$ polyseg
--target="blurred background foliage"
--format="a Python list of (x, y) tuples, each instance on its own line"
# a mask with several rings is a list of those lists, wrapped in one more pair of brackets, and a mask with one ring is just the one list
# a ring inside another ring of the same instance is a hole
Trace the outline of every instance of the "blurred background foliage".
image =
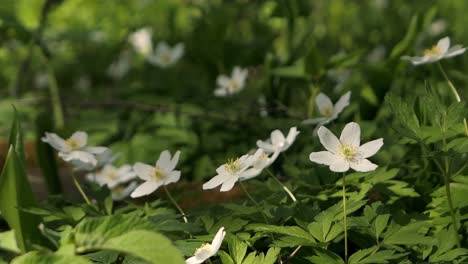
[[(280, 173), (310, 183), (333, 183), (336, 177), (321, 168), (312, 169), (307, 157), (310, 152), (317, 149), (317, 141), (313, 134), (314, 127), (299, 125), (302, 120), (316, 116), (314, 97), (321, 91), (335, 100), (347, 91), (352, 91), (351, 104), (340, 117), (340, 121), (357, 121), (363, 128), (363, 140), (384, 136), (386, 141), (385, 150), (377, 154), (378, 163), (396, 167), (407, 152), (402, 146), (392, 144), (400, 139), (393, 134), (390, 112), (384, 102), (384, 96), (391, 91), (403, 97), (415, 97), (424, 92), (425, 79), (435, 87), (444, 85), (442, 76), (432, 66), (415, 68), (400, 60), (402, 54), (418, 54), (441, 37), (450, 36), (453, 43), (468, 44), (467, 16), (468, 2), (456, 0), (434, 1), (375, 0), (359, 1), (333, 0), (267, 0), (263, 1), (179, 0), (90, 1), (80, 0), (3, 0), (0, 7), (0, 135), (6, 139), (13, 115), (11, 104), (15, 105), (23, 116), (23, 125), (26, 139), (33, 143), (38, 136), (37, 131), (54, 130), (65, 136), (76, 130), (89, 131), (92, 144), (105, 145), (122, 154), (119, 163), (154, 162), (163, 149), (181, 150), (183, 179), (200, 181), (214, 175), (214, 169), (228, 158), (238, 156), (255, 147), (256, 140), (266, 138), (273, 129), (287, 130), (290, 126), (300, 126), (301, 134), (297, 142), (275, 167)], [(129, 34), (142, 27), (149, 27), (153, 32), (153, 42), (185, 43), (185, 55), (175, 66), (163, 69), (150, 64), (135, 52), (128, 41)], [(247, 87), (239, 94), (222, 98), (213, 96), (218, 74), (229, 74), (235, 65), (249, 68)], [(465, 57), (443, 62), (451, 65), (449, 73), (465, 99), (468, 79), (462, 69), (467, 69)], [(54, 87), (58, 88), (64, 119), (63, 127), (58, 121), (53, 96)], [(448, 89), (444, 88), (439, 91), (447, 100), (451, 100)], [(331, 124), (331, 131), (339, 131), (341, 127)]]

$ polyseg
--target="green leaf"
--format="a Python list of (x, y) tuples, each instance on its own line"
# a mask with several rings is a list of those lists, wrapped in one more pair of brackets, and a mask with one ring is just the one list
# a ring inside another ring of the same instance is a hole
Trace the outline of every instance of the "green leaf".
[(91, 264), (92, 262), (83, 257), (77, 256), (66, 256), (57, 254), (53, 254), (42, 252), (34, 251), (16, 258), (10, 263), (15, 264)]
[(297, 226), (277, 226), (271, 225), (255, 224), (251, 224), (247, 226), (246, 227), (247, 230), (252, 230), (256, 232), (260, 232), (273, 233), (285, 235), (303, 239), (310, 242), (315, 243), (316, 241), (310, 233), (301, 228)]
[(404, 226), (401, 226), (393, 222), (390, 224), (385, 233), (383, 243), (390, 245), (410, 245), (425, 244), (427, 245), (434, 244), (434, 239), (425, 235), (425, 234), (420, 232), (429, 225), (425, 222), (420, 221), (418, 222), (413, 222), (408, 224)]
[(414, 15), (411, 19), (408, 29), (404, 37), (393, 49), (390, 55), (390, 58), (396, 58), (401, 56), (408, 48), (411, 43), (415, 37), (417, 32), (417, 28), (418, 16)]
[(234, 260), (232, 260), (232, 259), (229, 255), (229, 254), (224, 251), (219, 251), (218, 254), (219, 255), (221, 260), (223, 264), (235, 264)]
[(357, 252), (350, 256), (348, 263), (351, 264), (364, 264), (369, 263), (367, 264), (382, 263), (389, 263), (390, 260), (402, 257), (402, 256), (406, 254), (395, 254), (395, 250), (382, 250), (375, 252), (379, 248), (376, 246), (370, 248), (357, 251)]
[(295, 65), (279, 67), (272, 70), (272, 74), (281, 77), (292, 78), (307, 79), (308, 76), (305, 70), (304, 65), (304, 61), (299, 60), (299, 61), (294, 64)]
[(344, 264), (343, 258), (342, 260), (341, 257), (334, 253), (328, 250), (319, 248), (314, 248), (314, 251), (315, 255), (310, 257), (305, 258), (313, 263), (318, 264)]
[(380, 238), (381, 233), (382, 233), (387, 226), (390, 216), (389, 214), (384, 214), (382, 215), (378, 215), (374, 221), (375, 233), (376, 238)]
[(241, 264), (244, 258), (247, 251), (247, 244), (241, 241), (234, 236), (229, 240), (229, 252), (231, 257), (233, 257), (235, 263), (237, 264)]
[(276, 263), (277, 260), (280, 253), (281, 249), (276, 247), (273, 247), (268, 250), (268, 251), (263, 262), (261, 263), (266, 264), (272, 264)]
[(0, 249), (10, 251), (16, 253), (20, 253), (20, 249), (19, 249), (17, 244), (15, 235), (14, 230), (10, 230), (10, 231), (1, 232), (0, 235)]

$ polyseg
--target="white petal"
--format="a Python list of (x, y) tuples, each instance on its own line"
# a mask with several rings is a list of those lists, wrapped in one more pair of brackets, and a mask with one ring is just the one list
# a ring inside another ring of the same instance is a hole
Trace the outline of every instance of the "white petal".
[(161, 183), (159, 182), (152, 181), (148, 181), (143, 183), (139, 186), (131, 193), (131, 197), (134, 198), (135, 198), (151, 194), (152, 193), (161, 186)]
[(231, 82), (231, 80), (228, 76), (224, 75), (219, 75), (221, 76), (218, 76), (216, 81), (217, 85), (223, 88), (224, 88), (228, 87), (230, 82)]
[(466, 50), (466, 48), (462, 48), (462, 46), (458, 45), (456, 45), (449, 49), (447, 52), (443, 57), (446, 58), (450, 58), (459, 55), (463, 54)]
[(215, 255), (219, 249), (226, 234), (225, 230), (224, 232), (224, 227), (221, 227), (218, 231), (213, 240), (211, 244), (212, 246), (212, 255)]
[(228, 89), (227, 89), (223, 87), (221, 87), (217, 88), (214, 92), (214, 95), (218, 97), (228, 96), (227, 95), (229, 94)]
[(173, 62), (176, 62), (181, 58), (184, 53), (184, 51), (185, 47), (183, 43), (177, 43), (172, 49), (172, 58)]
[(342, 158), (328, 151), (321, 151), (319, 152), (313, 152), (309, 155), (309, 159), (313, 162), (320, 164), (328, 165), (329, 166), (339, 159), (341, 159)]
[(330, 98), (326, 95), (322, 93), (319, 93), (315, 99), (316, 104), (318, 109), (319, 109), (319, 111), (323, 116), (328, 111), (333, 110), (333, 104)]
[(238, 177), (234, 176), (230, 176), (222, 185), (220, 191), (223, 192), (230, 191), (238, 180)]
[(340, 139), (341, 143), (351, 145), (357, 148), (360, 144), (360, 138), (361, 132), (359, 124), (358, 124), (354, 122), (349, 122), (344, 128), (341, 134)]
[(83, 147), (87, 144), (88, 136), (86, 132), (80, 131), (76, 131), (78, 132), (73, 133), (71, 137), (69, 138), (71, 139), (78, 144), (77, 148), (79, 148)]
[(345, 172), (349, 170), (350, 165), (348, 161), (340, 157), (339, 159), (336, 159), (334, 163), (329, 166), (330, 170), (336, 172)]
[(253, 178), (259, 175), (263, 170), (263, 168), (251, 168), (246, 170), (239, 175), (239, 177), (241, 180), (245, 180)]
[(196, 256), (194, 256), (190, 257), (190, 258), (186, 260), (186, 264), (199, 264), (203, 263), (206, 259), (202, 259)]
[(96, 158), (91, 154), (87, 152), (83, 151), (76, 150), (68, 153), (59, 152), (59, 154), (58, 154), (64, 161), (69, 162), (76, 166), (80, 166), (83, 165), (79, 163), (83, 163), (87, 165), (96, 166), (97, 162)]
[(351, 91), (349, 91), (343, 95), (337, 102), (334, 107), (334, 115), (337, 116), (342, 112), (344, 108), (348, 106), (350, 103)]
[(228, 174), (224, 174), (222, 175), (217, 175), (207, 182), (202, 186), (203, 190), (216, 188), (218, 186), (222, 184), (232, 176)]
[(357, 171), (361, 172), (365, 172), (374, 171), (378, 166), (375, 164), (366, 159), (360, 159), (356, 161), (350, 163), (351, 168)]
[(373, 156), (383, 145), (383, 138), (379, 138), (381, 139), (374, 140), (366, 143), (360, 146), (358, 152), (361, 158), (367, 158)]
[(243, 86), (245, 82), (245, 80), (248, 74), (248, 70), (247, 69), (243, 69), (239, 67), (234, 67), (232, 74), (232, 79), (236, 82), (241, 86)]
[(96, 146), (98, 147), (86, 147), (81, 150), (94, 154), (100, 155), (100, 154), (104, 155), (108, 155), (104, 153), (110, 150), (108, 149), (110, 148), (104, 147)]
[(271, 141), (274, 146), (275, 144), (275, 146), (284, 144), (285, 140), (286, 140), (283, 134), (280, 130), (275, 130), (271, 132)]
[(170, 171), (174, 170), (179, 160), (180, 155), (180, 151), (176, 151), (176, 152), (172, 158), (170, 162), (169, 167), (166, 168), (166, 170)]
[(41, 138), (42, 141), (49, 144), (55, 149), (62, 152), (69, 152), (70, 150), (69, 146), (65, 143), (65, 140), (60, 137), (56, 134), (55, 133), (51, 133), (45, 132), (45, 136)]
[(440, 49), (441, 53), (446, 53), (450, 46), (450, 39), (449, 37), (445, 37), (445, 38), (440, 39), (437, 44), (437, 47)]
[(271, 144), (268, 142), (263, 141), (259, 140), (256, 143), (259, 148), (262, 148), (263, 151), (267, 153), (271, 153), (275, 152), (276, 148)]
[(157, 166), (164, 169), (170, 167), (171, 163), (171, 155), (169, 151), (168, 150), (164, 150), (160, 155), (158, 161), (156, 162), (156, 166)]
[(161, 54), (170, 52), (170, 47), (165, 41), (161, 41), (157, 44), (155, 52), (157, 54)]
[(326, 149), (331, 152), (336, 154), (340, 145), (340, 142), (336, 136), (329, 130), (325, 127), (322, 126), (318, 129), (317, 134), (318, 135), (320, 141), (325, 148)]
[(292, 129), (291, 127), (286, 138), (286, 142), (290, 145), (294, 142), (297, 136), (300, 132), (299, 131), (298, 132), (296, 127), (292, 127)]
[(137, 162), (133, 167), (133, 169), (137, 175), (139, 177), (144, 180), (151, 180), (154, 172), (154, 167), (143, 163)]
[(179, 181), (179, 180), (181, 176), (181, 171), (175, 170), (170, 173), (168, 177), (164, 182), (165, 185)]

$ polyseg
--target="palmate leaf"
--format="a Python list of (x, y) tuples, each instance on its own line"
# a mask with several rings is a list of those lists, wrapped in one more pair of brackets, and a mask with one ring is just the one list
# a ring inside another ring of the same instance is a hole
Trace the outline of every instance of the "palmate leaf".
[(74, 231), (75, 244), (78, 252), (85, 252), (99, 250), (111, 250), (124, 253), (144, 259), (150, 263), (183, 264), (184, 260), (179, 250), (173, 245), (171, 241), (164, 236), (156, 232), (156, 227), (150, 222), (135, 214), (136, 215), (117, 215), (85, 219), (77, 225)]
[(11, 131), (9, 143), (10, 145), (3, 170), (0, 176), (0, 210), (4, 218), (8, 224), (15, 232), (18, 245), (22, 252), (28, 252), (34, 243), (41, 243), (41, 235), (38, 226), (40, 222), (40, 218), (34, 215), (22, 211), (22, 208), (31, 207), (36, 205), (30, 184), (27, 178), (24, 165), (24, 150), (20, 125), (16, 111)]
[(391, 222), (383, 236), (384, 237), (383, 244), (392, 245), (416, 245), (420, 244), (429, 245), (436, 243), (433, 238), (426, 235), (422, 230), (427, 229), (428, 223), (421, 221), (415, 221), (417, 222), (412, 222), (406, 225), (402, 226), (394, 222)]
[(357, 251), (357, 252), (350, 256), (349, 260), (348, 261), (349, 264), (362, 264), (369, 263), (367, 264), (380, 263), (389, 263), (390, 261), (391, 260), (399, 258), (407, 254), (401, 254), (395, 253), (395, 250), (383, 250), (377, 251), (379, 247), (375, 246), (370, 248)]
[(431, 262), (446, 262), (453, 261), (457, 259), (461, 261), (468, 257), (468, 249), (464, 248), (454, 248), (456, 245), (456, 240), (455, 233), (452, 226), (448, 227), (450, 228), (440, 230), (438, 234), (437, 233), (437, 238), (438, 242), (436, 246), (437, 250), (432, 254), (430, 255), (429, 260)]
[(91, 264), (92, 262), (87, 259), (83, 257), (77, 256), (68, 256), (56, 254), (51, 254), (34, 251), (14, 259), (11, 263), (14, 264)]

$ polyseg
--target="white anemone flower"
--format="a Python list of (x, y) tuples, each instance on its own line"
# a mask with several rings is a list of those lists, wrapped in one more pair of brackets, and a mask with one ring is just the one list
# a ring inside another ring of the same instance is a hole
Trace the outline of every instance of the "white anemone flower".
[(160, 67), (165, 68), (169, 67), (173, 65), (178, 62), (183, 55), (185, 47), (183, 43), (179, 43), (171, 47), (165, 42), (161, 40), (156, 47), (155, 53), (147, 58), (149, 62)]
[(350, 91), (341, 96), (334, 106), (328, 95), (321, 93), (318, 94), (315, 99), (317, 107), (322, 117), (311, 119), (304, 120), (301, 124), (316, 124), (319, 126), (327, 124), (332, 121), (336, 119), (339, 115), (350, 103), (351, 92)]
[(135, 198), (150, 194), (152, 193), (161, 186), (176, 182), (180, 179), (181, 173), (179, 170), (174, 170), (178, 162), (180, 154), (180, 151), (177, 151), (172, 158), (170, 153), (167, 149), (161, 153), (159, 158), (154, 167), (153, 166), (138, 162), (132, 167), (138, 177), (146, 182), (143, 183), (131, 193), (131, 197)]
[(138, 30), (133, 33), (129, 36), (129, 41), (133, 46), (137, 52), (146, 57), (152, 54), (152, 34), (151, 29), (147, 27)]
[(216, 234), (211, 244), (209, 243), (204, 244), (199, 248), (195, 251), (194, 256), (191, 257), (186, 260), (186, 264), (200, 264), (204, 262), (208, 259), (216, 254), (221, 246), (221, 245), (226, 234), (225, 230), (224, 232), (224, 227), (221, 227)]
[(220, 97), (232, 95), (240, 92), (244, 88), (247, 76), (248, 76), (248, 70), (236, 66), (233, 70), (231, 76), (223, 75), (218, 76), (216, 82), (219, 87), (214, 91), (215, 96), (219, 96)]
[(273, 153), (273, 154), (269, 155), (269, 154), (264, 152), (262, 149), (258, 149), (254, 155), (256, 158), (251, 165), (252, 167), (243, 172), (240, 178), (241, 180), (245, 180), (253, 178), (261, 174), (263, 170), (269, 166), (276, 160), (280, 153), (279, 151)]
[(382, 138), (360, 145), (360, 136), (361, 132), (360, 127), (357, 123), (351, 122), (346, 125), (343, 130), (339, 139), (329, 130), (323, 126), (318, 129), (318, 134), (320, 141), (327, 151), (313, 152), (310, 154), (309, 159), (313, 162), (329, 166), (330, 170), (336, 172), (346, 172), (350, 168), (360, 172), (366, 172), (375, 170), (378, 166), (367, 159), (375, 154), (383, 145), (383, 140)]
[(229, 161), (216, 169), (217, 175), (203, 185), (202, 187), (204, 190), (211, 189), (215, 188), (221, 185), (220, 192), (230, 191), (238, 180), (244, 178), (244, 172), (257, 160), (261, 153), (257, 151), (254, 155), (247, 154), (240, 157), (241, 158), (227, 160)]
[(132, 182), (126, 186), (124, 185), (120, 185), (111, 190), (112, 198), (115, 201), (121, 201), (126, 198), (137, 188), (138, 184), (136, 182)]
[(256, 142), (258, 147), (262, 149), (264, 152), (268, 153), (283, 152), (287, 150), (292, 144), (295, 140), (297, 136), (300, 132), (299, 131), (298, 132), (296, 127), (292, 127), (289, 131), (287, 136), (285, 137), (283, 133), (279, 130), (275, 130), (271, 132), (271, 134), (270, 138), (264, 141), (259, 140)]
[(118, 168), (110, 164), (105, 166), (100, 170), (94, 173), (87, 174), (87, 179), (91, 181), (95, 182), (101, 186), (107, 185), (109, 189), (113, 189), (117, 187), (117, 186), (121, 184), (126, 183), (136, 178), (136, 175), (131, 166), (127, 165), (124, 165)]
[(465, 51), (467, 49), (460, 45), (456, 45), (450, 48), (450, 40), (449, 36), (444, 38), (440, 39), (436, 45), (429, 49), (424, 50), (422, 57), (415, 57), (405, 56), (401, 57), (401, 59), (409, 61), (414, 65), (418, 65), (427, 64), (439, 61), (446, 58), (449, 58), (463, 54)]
[(94, 154), (97, 163), (94, 165), (87, 163), (83, 163), (78, 161), (73, 163), (75, 171), (88, 171), (86, 172), (95, 171), (101, 169), (106, 165), (113, 163), (120, 155), (122, 153), (113, 154), (112, 150), (108, 148), (104, 147), (86, 147), (85, 149), (89, 152)]

